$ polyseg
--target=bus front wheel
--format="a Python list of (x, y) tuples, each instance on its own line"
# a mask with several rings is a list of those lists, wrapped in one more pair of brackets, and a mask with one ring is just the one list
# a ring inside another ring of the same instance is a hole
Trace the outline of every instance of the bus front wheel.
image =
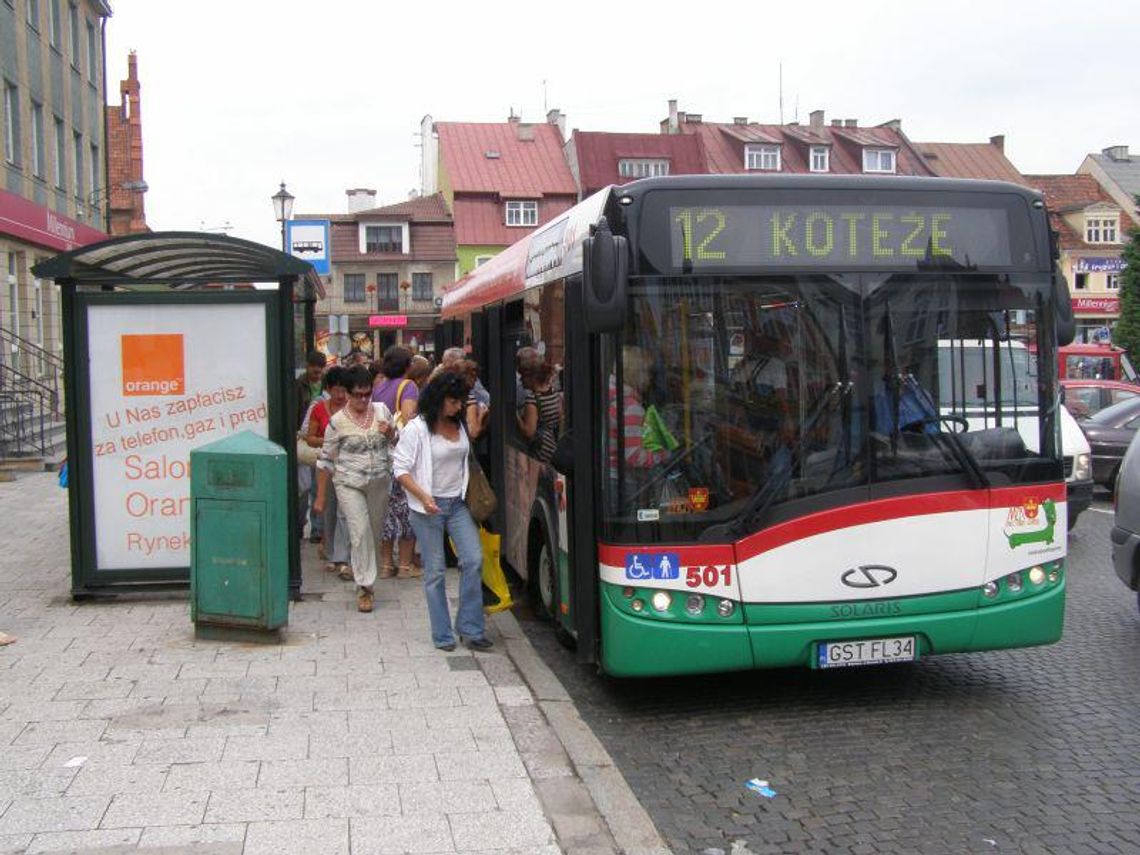
[(540, 531), (540, 539), (538, 551), (533, 569), (533, 588), (536, 610), (540, 612), (543, 618), (551, 622), (557, 639), (564, 647), (570, 648), (574, 647), (574, 638), (563, 625), (560, 610), (561, 601), (556, 558), (545, 531)]

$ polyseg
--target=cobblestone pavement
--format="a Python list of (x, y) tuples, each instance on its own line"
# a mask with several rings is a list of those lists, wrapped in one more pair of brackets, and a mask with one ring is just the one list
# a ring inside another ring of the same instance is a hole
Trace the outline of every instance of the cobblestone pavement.
[(323, 572), (308, 545), (304, 588), (319, 595), (293, 606), (285, 644), (265, 645), (195, 641), (185, 597), (77, 604), (70, 600), (66, 497), (51, 475), (33, 475), (0, 486), (0, 629), (18, 640), (0, 649), (0, 853), (56, 851), (119, 852), (122, 848), (204, 853), (486, 852), (552, 855), (561, 851), (537, 793), (544, 781), (573, 773), (501, 643), (492, 654), (440, 653), (430, 646), (420, 584), (416, 580), (380, 582), (374, 614), (357, 614), (351, 587)]
[[(676, 853), (851, 852), (961, 852), (1140, 853), (1140, 620), (1136, 600), (1111, 570), (1108, 539), (1112, 515), (1102, 510), (1083, 515), (1071, 540), (1066, 629), (1062, 642), (1052, 647), (932, 658), (917, 664), (833, 672), (781, 671), (633, 682), (611, 681), (575, 664), (541, 624), (522, 623)], [(770, 801), (744, 789), (743, 783), (754, 776), (769, 780), (778, 795)]]

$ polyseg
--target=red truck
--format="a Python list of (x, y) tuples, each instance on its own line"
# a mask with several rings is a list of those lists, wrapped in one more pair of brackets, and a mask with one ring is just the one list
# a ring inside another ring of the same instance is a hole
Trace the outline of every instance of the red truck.
[(1116, 380), (1140, 385), (1140, 379), (1130, 362), (1124, 349), (1110, 344), (1089, 344), (1073, 343), (1058, 348), (1060, 379), (1105, 380)]

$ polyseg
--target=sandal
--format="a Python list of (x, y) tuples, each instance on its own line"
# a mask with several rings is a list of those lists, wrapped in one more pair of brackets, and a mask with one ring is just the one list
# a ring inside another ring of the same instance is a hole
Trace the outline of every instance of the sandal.
[(396, 568), (391, 564), (387, 564), (380, 567), (378, 575), (381, 578), (385, 579), (397, 576)]
[(423, 573), (421, 568), (413, 566), (403, 565), (399, 567), (397, 574), (397, 578), (402, 579), (422, 577)]
[(326, 572), (333, 573), (337, 572), (339, 568), (338, 564), (331, 562), (327, 562), (324, 568)]
[(341, 580), (348, 581), (352, 581), (354, 578), (350, 565), (342, 563), (338, 565), (338, 576)]
[(373, 593), (369, 588), (361, 587), (358, 591), (357, 595), (358, 605), (358, 611), (364, 613), (369, 613), (373, 611)]

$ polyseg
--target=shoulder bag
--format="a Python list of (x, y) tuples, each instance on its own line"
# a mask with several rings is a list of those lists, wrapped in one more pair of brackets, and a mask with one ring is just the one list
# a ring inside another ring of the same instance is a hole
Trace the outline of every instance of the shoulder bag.
[(474, 520), (480, 524), (486, 521), (494, 512), (497, 506), (497, 498), (475, 455), (473, 443), (468, 435), (469, 448), (468, 455), (468, 482), (465, 502)]

